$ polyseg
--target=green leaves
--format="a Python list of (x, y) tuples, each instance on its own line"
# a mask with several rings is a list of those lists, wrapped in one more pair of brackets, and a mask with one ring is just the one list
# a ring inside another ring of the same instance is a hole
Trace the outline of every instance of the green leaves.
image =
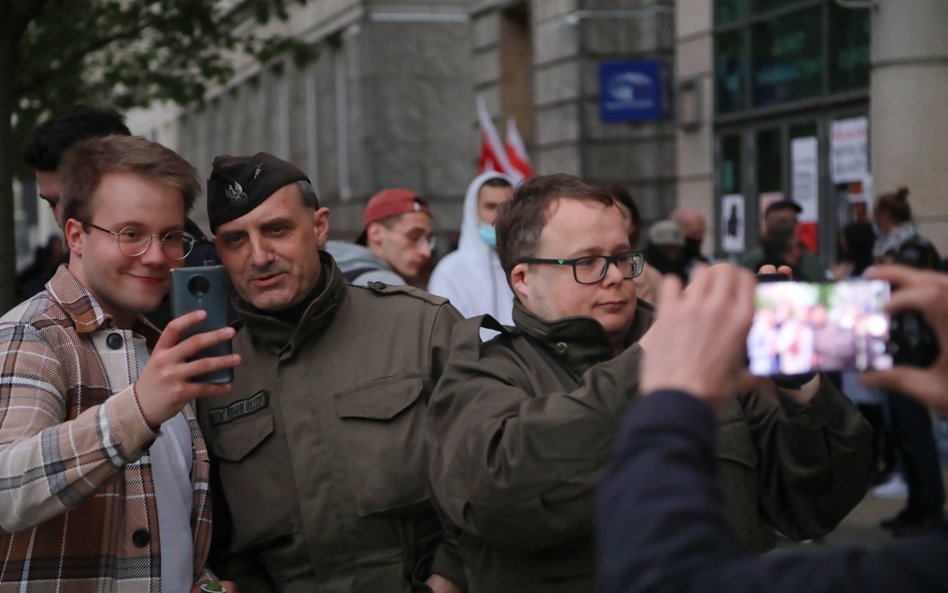
[(0, 35), (23, 31), (13, 49), (14, 78), (0, 87), (0, 93), (13, 93), (14, 142), (21, 141), (39, 118), (79, 103), (107, 105), (122, 109), (144, 106), (161, 99), (185, 105), (201, 103), (208, 88), (226, 82), (232, 75), (231, 58), (238, 52), (268, 63), (288, 57), (300, 65), (316, 57), (315, 46), (290, 37), (263, 34), (261, 25), (273, 19), (287, 20), (291, 3), (305, 4), (305, 0), (240, 0), (227, 2), (216, 0), (18, 0), (13, 20), (0, 27)]

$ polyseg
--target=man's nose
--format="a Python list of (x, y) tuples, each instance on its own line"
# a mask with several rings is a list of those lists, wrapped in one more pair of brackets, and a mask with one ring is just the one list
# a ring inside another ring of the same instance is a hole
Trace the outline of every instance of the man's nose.
[(256, 237), (251, 237), (249, 241), (251, 252), (251, 263), (255, 266), (259, 267), (268, 264), (273, 258), (273, 254), (266, 240), (258, 236)]
[(426, 258), (430, 258), (432, 254), (430, 239), (423, 239), (418, 242), (417, 247), (418, 249)]
[(625, 280), (625, 275), (621, 269), (618, 261), (611, 261), (606, 264), (606, 271), (602, 281), (605, 284), (619, 283)]
[(165, 253), (161, 240), (156, 237), (152, 237), (147, 249), (139, 256), (141, 262), (148, 265), (157, 265), (165, 263), (168, 260), (172, 260)]

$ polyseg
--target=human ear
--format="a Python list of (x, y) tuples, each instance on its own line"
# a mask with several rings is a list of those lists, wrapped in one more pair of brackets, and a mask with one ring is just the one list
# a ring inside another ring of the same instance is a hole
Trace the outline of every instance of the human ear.
[(517, 298), (522, 302), (526, 302), (531, 294), (532, 284), (529, 277), (529, 266), (525, 263), (519, 263), (513, 267), (510, 273), (510, 283)]
[(83, 244), (83, 239), (85, 235), (85, 231), (81, 222), (74, 218), (69, 218), (64, 225), (64, 235), (70, 252), (81, 257)]

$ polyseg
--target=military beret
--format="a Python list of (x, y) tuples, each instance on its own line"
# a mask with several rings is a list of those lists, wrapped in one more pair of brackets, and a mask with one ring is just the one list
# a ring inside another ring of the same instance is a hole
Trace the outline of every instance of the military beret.
[(214, 159), (210, 176), (207, 182), (207, 212), (211, 232), (215, 233), (218, 226), (247, 214), (262, 203), (283, 186), (299, 181), (309, 181), (308, 177), (299, 169), (293, 165), (268, 153), (260, 152), (252, 156), (239, 156), (221, 155)]

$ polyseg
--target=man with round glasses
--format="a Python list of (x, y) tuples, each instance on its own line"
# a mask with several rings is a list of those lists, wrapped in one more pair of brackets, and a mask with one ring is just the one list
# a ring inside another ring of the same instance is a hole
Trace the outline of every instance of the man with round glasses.
[[(517, 188), (513, 199), (502, 206), (496, 223), (499, 256), (515, 296), (512, 329), (485, 317), (462, 321), (455, 330), (450, 359), (429, 405), (429, 432), (432, 437), (431, 481), (436, 500), (454, 528), (467, 572), (469, 593), (531, 591), (582, 593), (594, 592), (594, 491), (609, 459), (622, 413), (637, 396), (641, 354), (649, 349), (649, 337), (669, 330), (653, 323), (655, 309), (637, 297), (633, 278), (643, 271), (642, 255), (629, 245), (628, 221), (609, 193), (571, 175), (533, 177)], [(778, 388), (770, 383), (721, 410), (719, 417), (720, 466), (732, 524), (743, 540), (758, 552), (772, 547), (774, 529), (798, 539), (817, 536), (833, 528), (864, 495), (871, 465), (870, 430), (846, 398), (818, 376)], [(487, 343), (478, 338), (482, 326), (501, 332)]]
[(209, 459), (191, 403), (194, 398), (225, 395), (231, 386), (191, 382), (192, 377), (239, 364), (238, 354), (190, 361), (197, 352), (234, 336), (232, 327), (179, 340), (182, 332), (198, 324), (206, 314), (198, 311), (171, 321), (161, 335), (142, 315), (157, 308), (170, 288), (170, 269), (181, 265), (195, 241), (185, 229), (185, 216), (200, 188), (194, 169), (173, 151), (140, 137), (106, 136), (80, 142), (66, 153), (59, 171), (63, 191), (60, 206), (65, 236), (72, 253), (68, 266), (61, 266), (46, 289), (0, 318), (0, 545), (5, 551), (0, 589), (92, 591), (127, 590), (199, 591), (201, 584), (215, 579), (203, 570), (210, 543)]
[(153, 238), (159, 239), (160, 247), (165, 256), (173, 260), (183, 260), (190, 254), (195, 242), (195, 238), (185, 231), (172, 231), (162, 235), (149, 233), (135, 226), (122, 227), (119, 231), (113, 231), (88, 222), (86, 226), (114, 235), (116, 239), (120, 250), (129, 257), (137, 257), (142, 255), (150, 248)]

